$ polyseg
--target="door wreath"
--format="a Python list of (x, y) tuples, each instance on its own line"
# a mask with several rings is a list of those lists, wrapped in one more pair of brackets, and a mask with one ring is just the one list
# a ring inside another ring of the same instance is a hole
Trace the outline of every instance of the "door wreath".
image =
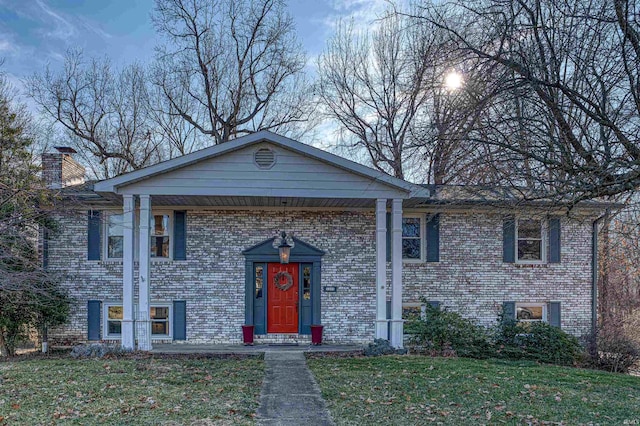
[(287, 290), (293, 286), (293, 277), (289, 272), (285, 271), (281, 271), (276, 273), (274, 277), (274, 283), (275, 287), (283, 291)]

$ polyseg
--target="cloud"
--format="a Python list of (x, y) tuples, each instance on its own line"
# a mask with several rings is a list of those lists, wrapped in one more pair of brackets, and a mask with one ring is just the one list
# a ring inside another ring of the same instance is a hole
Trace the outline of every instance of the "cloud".
[(10, 52), (14, 50), (14, 44), (8, 40), (4, 39), (0, 39), (0, 52)]
[[(63, 17), (61, 14), (57, 13), (52, 9), (46, 5), (40, 0), (36, 0), (36, 3), (42, 12), (46, 15), (42, 21), (45, 22), (49, 21), (53, 24), (52, 28), (44, 31), (44, 35), (62, 40), (68, 40), (76, 36), (78, 33), (76, 26), (69, 20)], [(45, 17), (53, 18), (52, 20)]]
[(98, 23), (89, 20), (83, 17), (78, 16), (76, 19), (80, 25), (84, 30), (92, 32), (104, 40), (112, 39), (110, 38), (114, 37), (109, 33), (102, 29)]

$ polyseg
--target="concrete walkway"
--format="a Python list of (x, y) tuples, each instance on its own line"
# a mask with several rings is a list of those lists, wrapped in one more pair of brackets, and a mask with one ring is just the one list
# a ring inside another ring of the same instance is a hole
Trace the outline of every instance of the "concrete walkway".
[(260, 406), (257, 413), (258, 425), (303, 425), (307, 426), (320, 425), (334, 425), (317, 384), (307, 365), (303, 351), (297, 350), (289, 351), (267, 351), (264, 356), (266, 369), (260, 399)]

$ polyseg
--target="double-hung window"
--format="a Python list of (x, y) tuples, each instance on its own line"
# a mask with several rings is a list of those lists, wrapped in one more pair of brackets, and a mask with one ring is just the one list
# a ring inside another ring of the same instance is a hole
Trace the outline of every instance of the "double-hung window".
[(124, 216), (123, 214), (108, 214), (106, 222), (106, 259), (121, 259), (123, 256)]
[[(172, 320), (172, 305), (167, 303), (152, 303), (150, 309), (151, 332), (152, 338), (161, 339), (171, 338), (172, 334), (171, 326)], [(104, 335), (106, 339), (120, 339), (122, 331), (123, 309), (121, 303), (105, 303), (103, 312), (104, 318)]]
[[(154, 212), (151, 217), (150, 224), (150, 257), (153, 259), (166, 259), (170, 258), (171, 248), (171, 237), (172, 215), (168, 213), (159, 213)], [(123, 255), (124, 229), (124, 214), (109, 213), (106, 217), (106, 222), (104, 227), (105, 243), (105, 258), (109, 260), (122, 259)], [(139, 235), (139, 216), (137, 213), (134, 228), (135, 241), (134, 247), (138, 247)], [(134, 249), (135, 257), (138, 258), (138, 252)]]
[(151, 327), (152, 337), (170, 336), (170, 305), (158, 305), (150, 307), (150, 311)]
[(545, 224), (543, 220), (526, 218), (528, 219), (518, 219), (516, 229), (516, 258), (517, 262), (526, 263), (543, 263), (546, 259), (545, 234), (544, 230)]
[(123, 307), (120, 305), (105, 305), (105, 316), (106, 324), (105, 331), (105, 336), (109, 337), (118, 336), (118, 338), (121, 334), (123, 315)]
[(153, 214), (151, 220), (151, 237), (150, 245), (152, 258), (169, 258), (170, 248), (170, 214)]
[(416, 215), (414, 216), (403, 216), (402, 221), (402, 258), (406, 261), (419, 261), (423, 260), (424, 241), (424, 227), (423, 225), (424, 217)]

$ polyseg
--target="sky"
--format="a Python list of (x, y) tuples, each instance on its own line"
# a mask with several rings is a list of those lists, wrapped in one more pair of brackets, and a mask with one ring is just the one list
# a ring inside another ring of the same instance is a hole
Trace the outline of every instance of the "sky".
[[(40, 72), (48, 66), (55, 70), (62, 66), (65, 52), (72, 48), (81, 48), (87, 56), (108, 57), (117, 66), (138, 62), (147, 63), (153, 58), (156, 36), (150, 17), (155, 0), (0, 0), (0, 58), (5, 59), (1, 70), (19, 91), (22, 87), (21, 80), (35, 72)], [(336, 24), (341, 18), (351, 19), (359, 25), (368, 26), (384, 9), (388, 4), (385, 0), (288, 0), (289, 10), (296, 23), (297, 33), (307, 52), (311, 70), (315, 59), (323, 50), (327, 39), (332, 33)]]

